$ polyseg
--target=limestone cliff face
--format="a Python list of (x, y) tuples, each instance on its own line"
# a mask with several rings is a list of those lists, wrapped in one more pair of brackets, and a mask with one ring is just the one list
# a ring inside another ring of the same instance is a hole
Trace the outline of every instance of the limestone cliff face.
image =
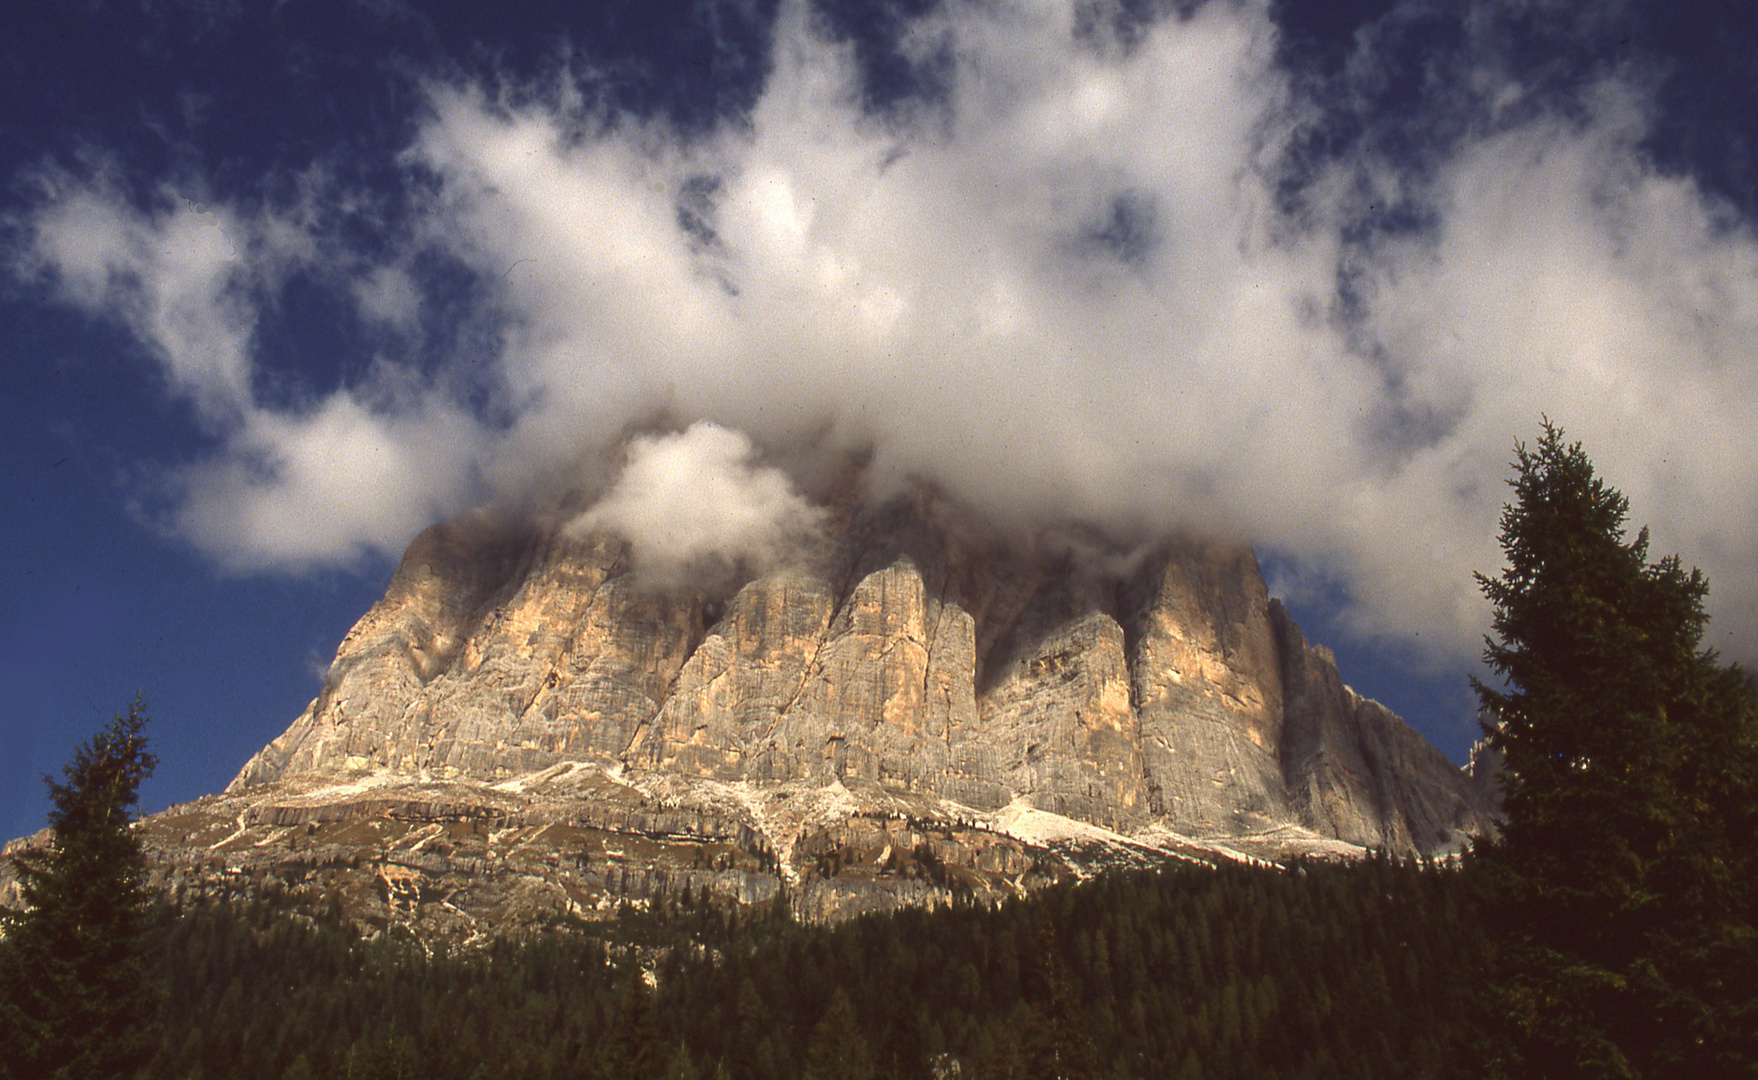
[(1493, 827), (1494, 810), (1483, 790), (1388, 711), (1344, 688), (1328, 652), (1309, 644), (1268, 592), (1250, 550), (1178, 542), (1130, 560), (1091, 541), (1023, 551), (959, 522), (925, 497), (835, 515), (824, 545), (720, 598), (644, 588), (623, 543), (602, 534), (581, 539), (473, 515), (427, 530), (410, 548), (384, 597), (343, 641), (321, 694), (292, 726), (246, 765), (229, 791), (302, 777), (390, 774), (418, 782), (496, 783), (570, 761), (627, 773), (751, 785), (862, 783), (990, 813), (1018, 803), (1127, 835), (1158, 828), (1194, 837), (1255, 837), (1292, 825), (1353, 844), (1427, 853), (1456, 849), (1465, 835)]

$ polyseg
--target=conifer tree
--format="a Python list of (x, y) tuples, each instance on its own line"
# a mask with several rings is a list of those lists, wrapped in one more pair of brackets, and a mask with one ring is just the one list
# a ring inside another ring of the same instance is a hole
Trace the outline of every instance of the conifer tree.
[(834, 992), (825, 1014), (815, 1030), (807, 1055), (805, 1073), (806, 1080), (874, 1080), (876, 1071), (870, 1047), (860, 1028), (858, 1018), (846, 992), (839, 987)]
[(1026, 1048), (1032, 1073), (1044, 1080), (1087, 1080), (1092, 1074), (1094, 1049), (1086, 1034), (1061, 956), (1053, 924), (1047, 920), (1039, 929), (1036, 941), (1037, 961), (1037, 992), (1044, 1022), (1034, 1025), (1027, 1035)]
[(1500, 577), (1478, 579), (1495, 608), (1494, 631), (1484, 658), (1507, 687), (1476, 686), (1491, 718), (1486, 735), (1505, 757), (1505, 828), (1499, 841), (1478, 847), (1497, 933), (1495, 1010), (1501, 1023), (1493, 1052), (1503, 1074), (1522, 1077), (1754, 1076), (1753, 931), (1753, 825), (1758, 739), (1753, 700), (1740, 675), (1700, 648), (1707, 582), (1673, 556), (1649, 563), (1647, 530), (1626, 541), (1627, 499), (1598, 478), (1585, 453), (1547, 421), (1536, 447), (1517, 446), (1515, 501), (1503, 511), (1501, 537), (1508, 564)]
[(151, 1054), (156, 1003), (142, 949), (150, 912), (141, 849), (129, 826), (139, 787), (157, 762), (146, 749), (144, 705), (139, 699), (76, 750), (61, 782), (50, 780), (52, 846), (11, 857), (24, 902), (22, 911), (0, 910), (5, 939), (0, 960), (0, 1076), (102, 1080), (132, 1076)]
[(641, 973), (637, 971), (630, 979), (618, 1008), (615, 1023), (606, 1042), (601, 1072), (609, 1080), (654, 1080), (660, 1073), (661, 1047), (655, 1030), (645, 981)]

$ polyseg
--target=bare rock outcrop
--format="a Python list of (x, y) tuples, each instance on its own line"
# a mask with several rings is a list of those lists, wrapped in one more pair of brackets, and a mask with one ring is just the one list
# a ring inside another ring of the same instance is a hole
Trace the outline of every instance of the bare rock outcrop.
[(608, 534), (578, 537), (476, 514), (429, 529), (410, 547), (385, 596), (344, 640), (320, 695), (290, 729), (247, 763), (228, 791), (297, 778), (390, 775), (414, 783), (494, 784), (569, 762), (690, 781), (763, 785), (865, 783), (986, 813), (1023, 801), (1025, 805), (1124, 835), (1158, 828), (1184, 837), (1247, 838), (1290, 827), (1353, 845), (1432, 855), (1457, 850), (1468, 836), (1494, 827), (1494, 807), (1484, 790), (1388, 711), (1345, 687), (1327, 650), (1310, 644), (1269, 594), (1249, 548), (1180, 541), (1130, 553), (1077, 533), (1027, 546), (1007, 544), (922, 494), (873, 509), (839, 509), (822, 544), (723, 597), (646, 587), (624, 544)]
[[(1309, 642), (1268, 590), (1249, 548), (1182, 541), (1131, 551), (1079, 532), (1011, 544), (924, 493), (875, 508), (833, 507), (822, 544), (724, 594), (649, 588), (618, 538), (574, 535), (479, 511), (427, 530), (412, 544), (383, 597), (346, 636), (318, 696), (292, 726), (248, 762), (227, 790), (138, 823), (154, 881), (183, 899), (303, 892), (370, 926), (404, 925), (425, 936), (475, 939), (657, 902), (787, 903), (801, 919), (826, 920), (905, 905), (994, 900), (1110, 867), (1193, 860), (1353, 857), (1371, 848), (1443, 856), (1496, 825), (1496, 780), (1490, 755), (1461, 771), (1387, 710), (1346, 687), (1328, 650)], [(0, 862), (0, 903), (17, 903), (16, 884)]]

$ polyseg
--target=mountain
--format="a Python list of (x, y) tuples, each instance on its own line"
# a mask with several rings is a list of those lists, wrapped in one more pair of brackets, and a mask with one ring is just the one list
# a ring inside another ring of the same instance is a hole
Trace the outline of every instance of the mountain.
[[(1183, 540), (1127, 551), (1075, 529), (1025, 545), (987, 528), (928, 492), (877, 505), (832, 507), (821, 538), (733, 588), (664, 588), (644, 578), (619, 538), (480, 511), (428, 529), (411, 544), (384, 597), (343, 640), (319, 695), (289, 728), (247, 763), (225, 793), (155, 815), (141, 827), (167, 887), (210, 894), (278, 887), (332, 889), (363, 916), (469, 936), (687, 890), (745, 904), (784, 896), (803, 917), (824, 918), (963, 895), (994, 898), (1100, 865), (1358, 853), (1369, 847), (1433, 857), (1459, 851), (1469, 836), (1494, 828), (1493, 787), (1459, 769), (1385, 708), (1343, 685), (1329, 650), (1309, 643), (1268, 589), (1249, 548)], [(724, 566), (700, 579), (737, 583)]]

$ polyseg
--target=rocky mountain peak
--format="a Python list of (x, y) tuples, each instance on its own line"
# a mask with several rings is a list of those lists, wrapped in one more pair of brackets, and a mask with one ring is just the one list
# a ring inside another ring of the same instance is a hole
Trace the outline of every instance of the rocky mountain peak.
[(499, 782), (568, 762), (681, 777), (762, 784), (856, 779), (989, 812), (1015, 802), (1123, 833), (1156, 826), (1192, 836), (1242, 836), (1293, 824), (1350, 844), (1429, 854), (1457, 849), (1464, 835), (1490, 827), (1494, 811), (1459, 770), (1385, 709), (1344, 687), (1328, 652), (1309, 643), (1268, 591), (1248, 547), (1180, 540), (1131, 551), (1074, 533), (1011, 545), (917, 496), (833, 513), (821, 543), (722, 596), (646, 585), (625, 544), (607, 533), (579, 535), (473, 515), (429, 529), (412, 544), (384, 597), (344, 640), (320, 695), (288, 731), (245, 765), (231, 791), (292, 777), (384, 773), (413, 780)]
[(785, 899), (800, 918), (825, 919), (962, 897), (989, 902), (1105, 867), (1197, 860), (1351, 857), (1371, 849), (1444, 856), (1495, 825), (1493, 762), (1463, 772), (1386, 709), (1345, 686), (1328, 651), (1310, 643), (1269, 592), (1249, 547), (1184, 539), (1128, 547), (1076, 529), (1019, 542), (921, 491), (875, 506), (831, 505), (815, 540), (740, 582), (720, 565), (697, 590), (644, 576), (629, 544), (614, 535), (481, 511), (429, 528), (412, 543), (382, 598), (343, 639), (319, 695), (285, 732), (247, 762), (227, 791), (153, 815), (139, 825), (155, 879), (173, 895), (241, 897), (272, 888), (320, 897), (372, 926), (401, 923), (424, 935), (474, 939), (563, 919), (595, 918), (666, 894), (743, 905)]

